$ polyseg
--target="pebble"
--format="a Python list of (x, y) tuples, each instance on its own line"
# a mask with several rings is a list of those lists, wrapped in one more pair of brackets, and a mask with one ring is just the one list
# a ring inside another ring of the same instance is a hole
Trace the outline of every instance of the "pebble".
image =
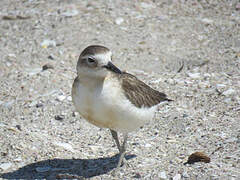
[(5, 170), (9, 169), (13, 164), (11, 163), (3, 163), (1, 164), (0, 165), (0, 169)]
[(180, 174), (176, 174), (173, 178), (173, 180), (180, 180), (181, 179), (181, 175)]
[(32, 76), (37, 74), (41, 72), (42, 70), (42, 68), (33, 68), (29, 69), (26, 69), (26, 71), (28, 74), (28, 75)]
[(190, 177), (186, 171), (184, 171), (182, 175), (184, 178), (189, 178)]
[(118, 17), (115, 21), (116, 24), (119, 25), (123, 23), (124, 21), (125, 20), (121, 17)]
[(171, 85), (175, 85), (176, 83), (174, 79), (168, 79), (167, 82)]
[(43, 107), (43, 104), (41, 103), (37, 103), (36, 105), (36, 109), (37, 108)]
[(22, 131), (21, 125), (16, 125), (16, 128), (20, 131)]
[(204, 77), (211, 77), (211, 74), (207, 73), (204, 73)]
[(44, 94), (40, 95), (40, 97), (50, 96), (50, 95), (54, 96), (58, 93), (60, 92), (57, 90), (52, 90)]
[(230, 98), (225, 98), (224, 101), (225, 103), (229, 103), (233, 100)]
[(161, 179), (167, 179), (166, 173), (167, 172), (163, 171), (158, 174), (160, 180)]
[(236, 10), (240, 10), (240, 2), (236, 4)]
[(22, 160), (22, 158), (20, 157), (16, 158), (13, 160), (16, 162), (21, 162)]
[(206, 24), (212, 24), (213, 22), (213, 20), (212, 19), (204, 18), (200, 20), (202, 21), (202, 22)]
[(73, 112), (72, 115), (72, 117), (76, 117), (78, 114), (78, 112)]
[(6, 65), (9, 67), (13, 64), (9, 62), (6, 62)]
[(68, 101), (72, 101), (72, 97), (70, 96), (68, 96), (67, 99)]
[(43, 71), (49, 69), (54, 69), (53, 65), (51, 64), (46, 64), (42, 66), (42, 69)]
[(32, 107), (37, 105), (37, 101), (33, 101), (27, 106)]
[(148, 3), (142, 2), (141, 5), (142, 8), (147, 8), (145, 9), (150, 8), (152, 7), (152, 5)]
[(57, 98), (58, 101), (62, 101), (67, 97), (63, 95), (59, 95)]
[(210, 87), (210, 83), (207, 81), (203, 82), (199, 82), (199, 87), (202, 88), (209, 88)]
[(62, 14), (62, 15), (67, 17), (71, 17), (75, 16), (79, 14), (79, 11), (75, 9), (72, 9), (67, 11), (63, 13)]
[(227, 86), (224, 84), (216, 84), (217, 89), (218, 88), (222, 88)]
[(200, 74), (201, 73), (188, 73), (188, 76), (193, 79), (199, 79), (201, 77)]
[(3, 105), (5, 108), (9, 108), (13, 105), (14, 101), (15, 100), (10, 100), (12, 101), (9, 101), (5, 103), (3, 103)]
[(18, 57), (14, 54), (8, 54), (8, 58), (16, 58)]
[(0, 122), (0, 127), (6, 127), (7, 125), (3, 123)]
[(56, 42), (53, 40), (45, 39), (41, 44), (42, 47), (44, 48), (51, 47), (55, 47), (56, 46)]
[(228, 139), (224, 142), (227, 143), (233, 143), (238, 141), (238, 138), (234, 137)]
[(48, 59), (53, 60), (55, 59), (53, 55), (49, 55), (48, 58)]
[(55, 142), (54, 144), (65, 149), (66, 150), (73, 152), (74, 152), (74, 149), (71, 147), (73, 146), (67, 143)]
[(146, 145), (145, 143), (145, 147), (149, 148), (150, 147), (153, 145), (147, 143)]
[(41, 173), (50, 171), (51, 169), (51, 167), (47, 166), (43, 167), (38, 167), (37, 166), (36, 171)]
[(55, 120), (59, 120), (60, 121), (64, 119), (64, 115), (56, 115), (55, 118)]
[(152, 80), (151, 83), (154, 84), (158, 84), (163, 81), (160, 79), (155, 79), (157, 80)]
[(235, 90), (231, 88), (227, 90), (222, 93), (223, 95), (227, 96), (231, 95), (235, 93)]

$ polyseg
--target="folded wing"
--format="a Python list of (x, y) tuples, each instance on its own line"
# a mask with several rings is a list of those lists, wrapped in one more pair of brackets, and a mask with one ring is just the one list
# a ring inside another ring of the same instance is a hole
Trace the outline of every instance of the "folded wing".
[(173, 101), (169, 99), (168, 99), (166, 95), (167, 94), (165, 94), (153, 89), (143, 82), (138, 79), (134, 76), (128, 73), (124, 72), (123, 73), (119, 75), (119, 79), (120, 79), (123, 90), (125, 95), (129, 100), (129, 101), (137, 107), (151, 107), (158, 104), (163, 101)]

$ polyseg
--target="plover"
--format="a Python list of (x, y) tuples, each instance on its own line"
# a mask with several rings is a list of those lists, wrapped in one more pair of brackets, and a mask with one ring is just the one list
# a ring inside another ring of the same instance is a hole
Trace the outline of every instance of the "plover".
[[(120, 156), (118, 162), (117, 168), (119, 168), (123, 162), (126, 148), (128, 133), (137, 129), (144, 125), (145, 122), (152, 119), (159, 103), (163, 101), (172, 101), (167, 98), (165, 94), (157, 91), (148, 86), (133, 75), (122, 71), (112, 63), (112, 53), (108, 48), (98, 45), (92, 45), (83, 50), (79, 57), (77, 64), (77, 76), (74, 81), (72, 88), (72, 99), (76, 109), (84, 119), (96, 126), (110, 129), (112, 136), (115, 141), (119, 151)], [(123, 133), (124, 139), (122, 145), (120, 143), (117, 132)]]

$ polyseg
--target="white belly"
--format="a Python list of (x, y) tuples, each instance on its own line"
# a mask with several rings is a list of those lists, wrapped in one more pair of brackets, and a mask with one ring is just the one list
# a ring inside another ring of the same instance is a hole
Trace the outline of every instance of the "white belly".
[(155, 109), (156, 111), (156, 106), (149, 108), (138, 108), (132, 104), (130, 102), (124, 95), (120, 88), (117, 86), (113, 86), (112, 81), (111, 83), (106, 81), (102, 87), (103, 88), (96, 88), (91, 90), (83, 86), (79, 83), (78, 85), (73, 87), (73, 92), (72, 94), (73, 98), (73, 102), (77, 110), (86, 120), (95, 125), (99, 127), (109, 128), (113, 130), (124, 132), (129, 132), (134, 130), (138, 128), (143, 125), (147, 121), (152, 119), (154, 115)]

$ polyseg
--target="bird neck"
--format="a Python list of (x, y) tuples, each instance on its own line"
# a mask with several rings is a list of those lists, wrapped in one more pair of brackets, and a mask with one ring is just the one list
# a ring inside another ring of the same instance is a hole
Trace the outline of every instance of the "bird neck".
[(84, 76), (80, 75), (82, 76), (78, 76), (78, 79), (80, 83), (81, 84), (86, 87), (90, 89), (95, 89), (103, 86), (104, 78), (94, 77)]

